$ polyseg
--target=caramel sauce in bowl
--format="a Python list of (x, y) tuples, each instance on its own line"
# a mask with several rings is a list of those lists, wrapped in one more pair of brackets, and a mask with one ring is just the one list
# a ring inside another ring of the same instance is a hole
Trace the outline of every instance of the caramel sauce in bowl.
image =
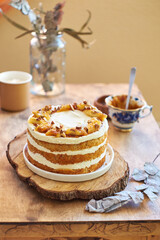
[(128, 109), (125, 109), (127, 99), (127, 95), (116, 95), (118, 96), (113, 96), (111, 100), (108, 104), (109, 104), (114, 107), (120, 109), (127, 110), (125, 111), (130, 110), (135, 110), (140, 108), (144, 105), (144, 101), (143, 103), (139, 98), (133, 97), (131, 95), (130, 99)]

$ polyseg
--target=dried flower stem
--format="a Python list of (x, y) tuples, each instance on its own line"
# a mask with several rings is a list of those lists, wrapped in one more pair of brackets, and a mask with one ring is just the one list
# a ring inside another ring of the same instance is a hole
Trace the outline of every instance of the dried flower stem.
[(156, 160), (160, 155), (160, 153), (158, 154), (157, 155), (153, 161), (154, 163)]
[[(47, 12), (43, 11), (42, 4), (39, 4), (39, 8), (31, 9), (27, 1), (23, 0), (14, 1), (16, 0), (11, 0), (10, 3), (11, 6), (19, 10), (23, 14), (28, 16), (30, 21), (32, 25), (32, 29), (28, 29), (20, 24), (12, 20), (4, 14), (2, 10), (0, 11), (6, 19), (8, 21), (14, 26), (18, 28), (24, 32), (16, 37), (16, 39), (23, 37), (34, 32), (37, 38), (38, 42), (37, 47), (42, 55), (40, 62), (40, 66), (37, 67), (33, 66), (31, 67), (38, 71), (38, 74), (42, 76), (42, 85), (45, 92), (52, 91), (53, 86), (53, 82), (49, 81), (48, 76), (47, 78), (48, 73), (52, 73), (57, 71), (57, 68), (52, 61), (51, 56), (53, 52), (57, 51), (58, 45), (56, 48), (56, 42), (55, 40), (59, 33), (65, 33), (71, 36), (79, 41), (83, 45), (81, 46), (88, 49), (89, 45), (85, 40), (80, 37), (83, 35), (92, 35), (92, 30), (87, 26), (91, 18), (91, 11), (87, 10), (89, 15), (87, 19), (78, 32), (70, 28), (63, 28), (59, 30), (58, 27), (61, 22), (63, 14), (63, 8), (66, 2), (56, 4), (53, 10)], [(44, 14), (44, 24), (42, 24), (42, 19), (40, 14)], [(40, 38), (42, 33), (45, 37), (45, 40)], [(86, 27), (88, 31), (83, 31)], [(35, 13), (37, 10), (38, 14)]]

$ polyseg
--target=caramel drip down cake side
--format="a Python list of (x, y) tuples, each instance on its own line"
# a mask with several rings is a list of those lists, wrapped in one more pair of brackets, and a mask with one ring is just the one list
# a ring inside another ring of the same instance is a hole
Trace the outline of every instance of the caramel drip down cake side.
[(106, 159), (108, 139), (108, 123), (106, 119), (106, 115), (102, 113), (96, 108), (84, 101), (83, 103), (78, 104), (77, 103), (59, 106), (48, 106), (33, 113), (28, 120), (27, 147), (26, 154), (29, 161), (37, 167), (50, 172), (68, 174), (77, 174), (88, 173), (96, 170), (102, 166)]

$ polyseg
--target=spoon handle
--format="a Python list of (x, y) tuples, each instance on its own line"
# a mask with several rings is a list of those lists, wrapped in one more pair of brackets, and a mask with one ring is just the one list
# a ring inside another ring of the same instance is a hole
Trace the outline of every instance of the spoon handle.
[(134, 82), (136, 73), (136, 68), (134, 67), (132, 68), (131, 69), (130, 76), (129, 87), (127, 99), (126, 104), (126, 109), (128, 109), (129, 103), (131, 92), (132, 86)]

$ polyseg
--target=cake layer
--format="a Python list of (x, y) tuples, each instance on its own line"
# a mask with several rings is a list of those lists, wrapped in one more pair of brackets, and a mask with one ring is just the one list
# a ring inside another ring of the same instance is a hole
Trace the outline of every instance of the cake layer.
[(64, 154), (71, 155), (83, 155), (91, 153), (95, 153), (98, 149), (106, 144), (107, 140), (107, 138), (100, 144), (98, 146), (94, 146), (86, 149), (81, 150), (77, 150), (76, 152), (76, 150), (72, 151), (71, 150), (65, 151), (51, 151), (50, 149), (38, 144), (39, 141), (36, 141), (28, 132), (27, 135), (27, 139), (30, 144), (34, 147), (40, 151), (41, 151), (49, 153), (54, 153), (54, 155)]
[[(29, 141), (32, 138), (35, 143), (42, 147), (47, 149), (52, 152), (57, 152), (74, 151), (81, 151), (85, 149), (91, 149), (89, 148), (98, 146), (106, 141), (108, 133), (106, 132), (105, 131), (104, 135), (96, 139), (95, 139), (80, 143), (81, 144), (57, 144), (47, 143), (46, 141), (42, 141), (35, 138), (29, 130), (28, 129)], [(35, 144), (30, 143), (33, 145)], [(52, 137), (51, 137), (49, 138), (54, 138)], [(36, 144), (35, 148), (37, 146)]]
[[(28, 127), (29, 131), (34, 138), (41, 141), (49, 143), (58, 144), (79, 144), (87, 141), (96, 139), (102, 137), (108, 129), (108, 123), (105, 118), (102, 124), (102, 125), (98, 131), (94, 132), (84, 136), (78, 137), (56, 137), (46, 136), (46, 134), (44, 133), (39, 132), (35, 131), (35, 126), (32, 124), (28, 123)], [(29, 120), (28, 121), (29, 123)]]
[[(53, 163), (57, 163), (61, 165), (69, 164), (80, 163), (80, 162), (83, 163), (85, 161), (89, 161), (93, 159), (97, 158), (105, 151), (107, 143), (102, 146), (96, 151), (92, 153), (84, 154), (66, 155), (68, 154), (54, 154), (54, 152), (50, 153), (42, 151), (36, 148), (28, 141), (28, 147), (31, 153), (32, 152), (34, 155), (35, 153), (39, 154), (49, 161)], [(83, 153), (83, 149), (81, 152)], [(73, 151), (73, 153), (75, 152), (77, 151)]]
[(65, 174), (79, 174), (88, 173), (96, 170), (102, 166), (105, 161), (106, 157), (106, 151), (98, 158), (93, 160), (82, 163), (73, 164), (65, 165), (54, 164), (48, 161), (44, 158), (40, 156), (38, 155), (40, 154), (32, 154), (27, 148), (26, 151), (26, 155), (28, 159), (31, 163), (37, 167), (50, 172)]

